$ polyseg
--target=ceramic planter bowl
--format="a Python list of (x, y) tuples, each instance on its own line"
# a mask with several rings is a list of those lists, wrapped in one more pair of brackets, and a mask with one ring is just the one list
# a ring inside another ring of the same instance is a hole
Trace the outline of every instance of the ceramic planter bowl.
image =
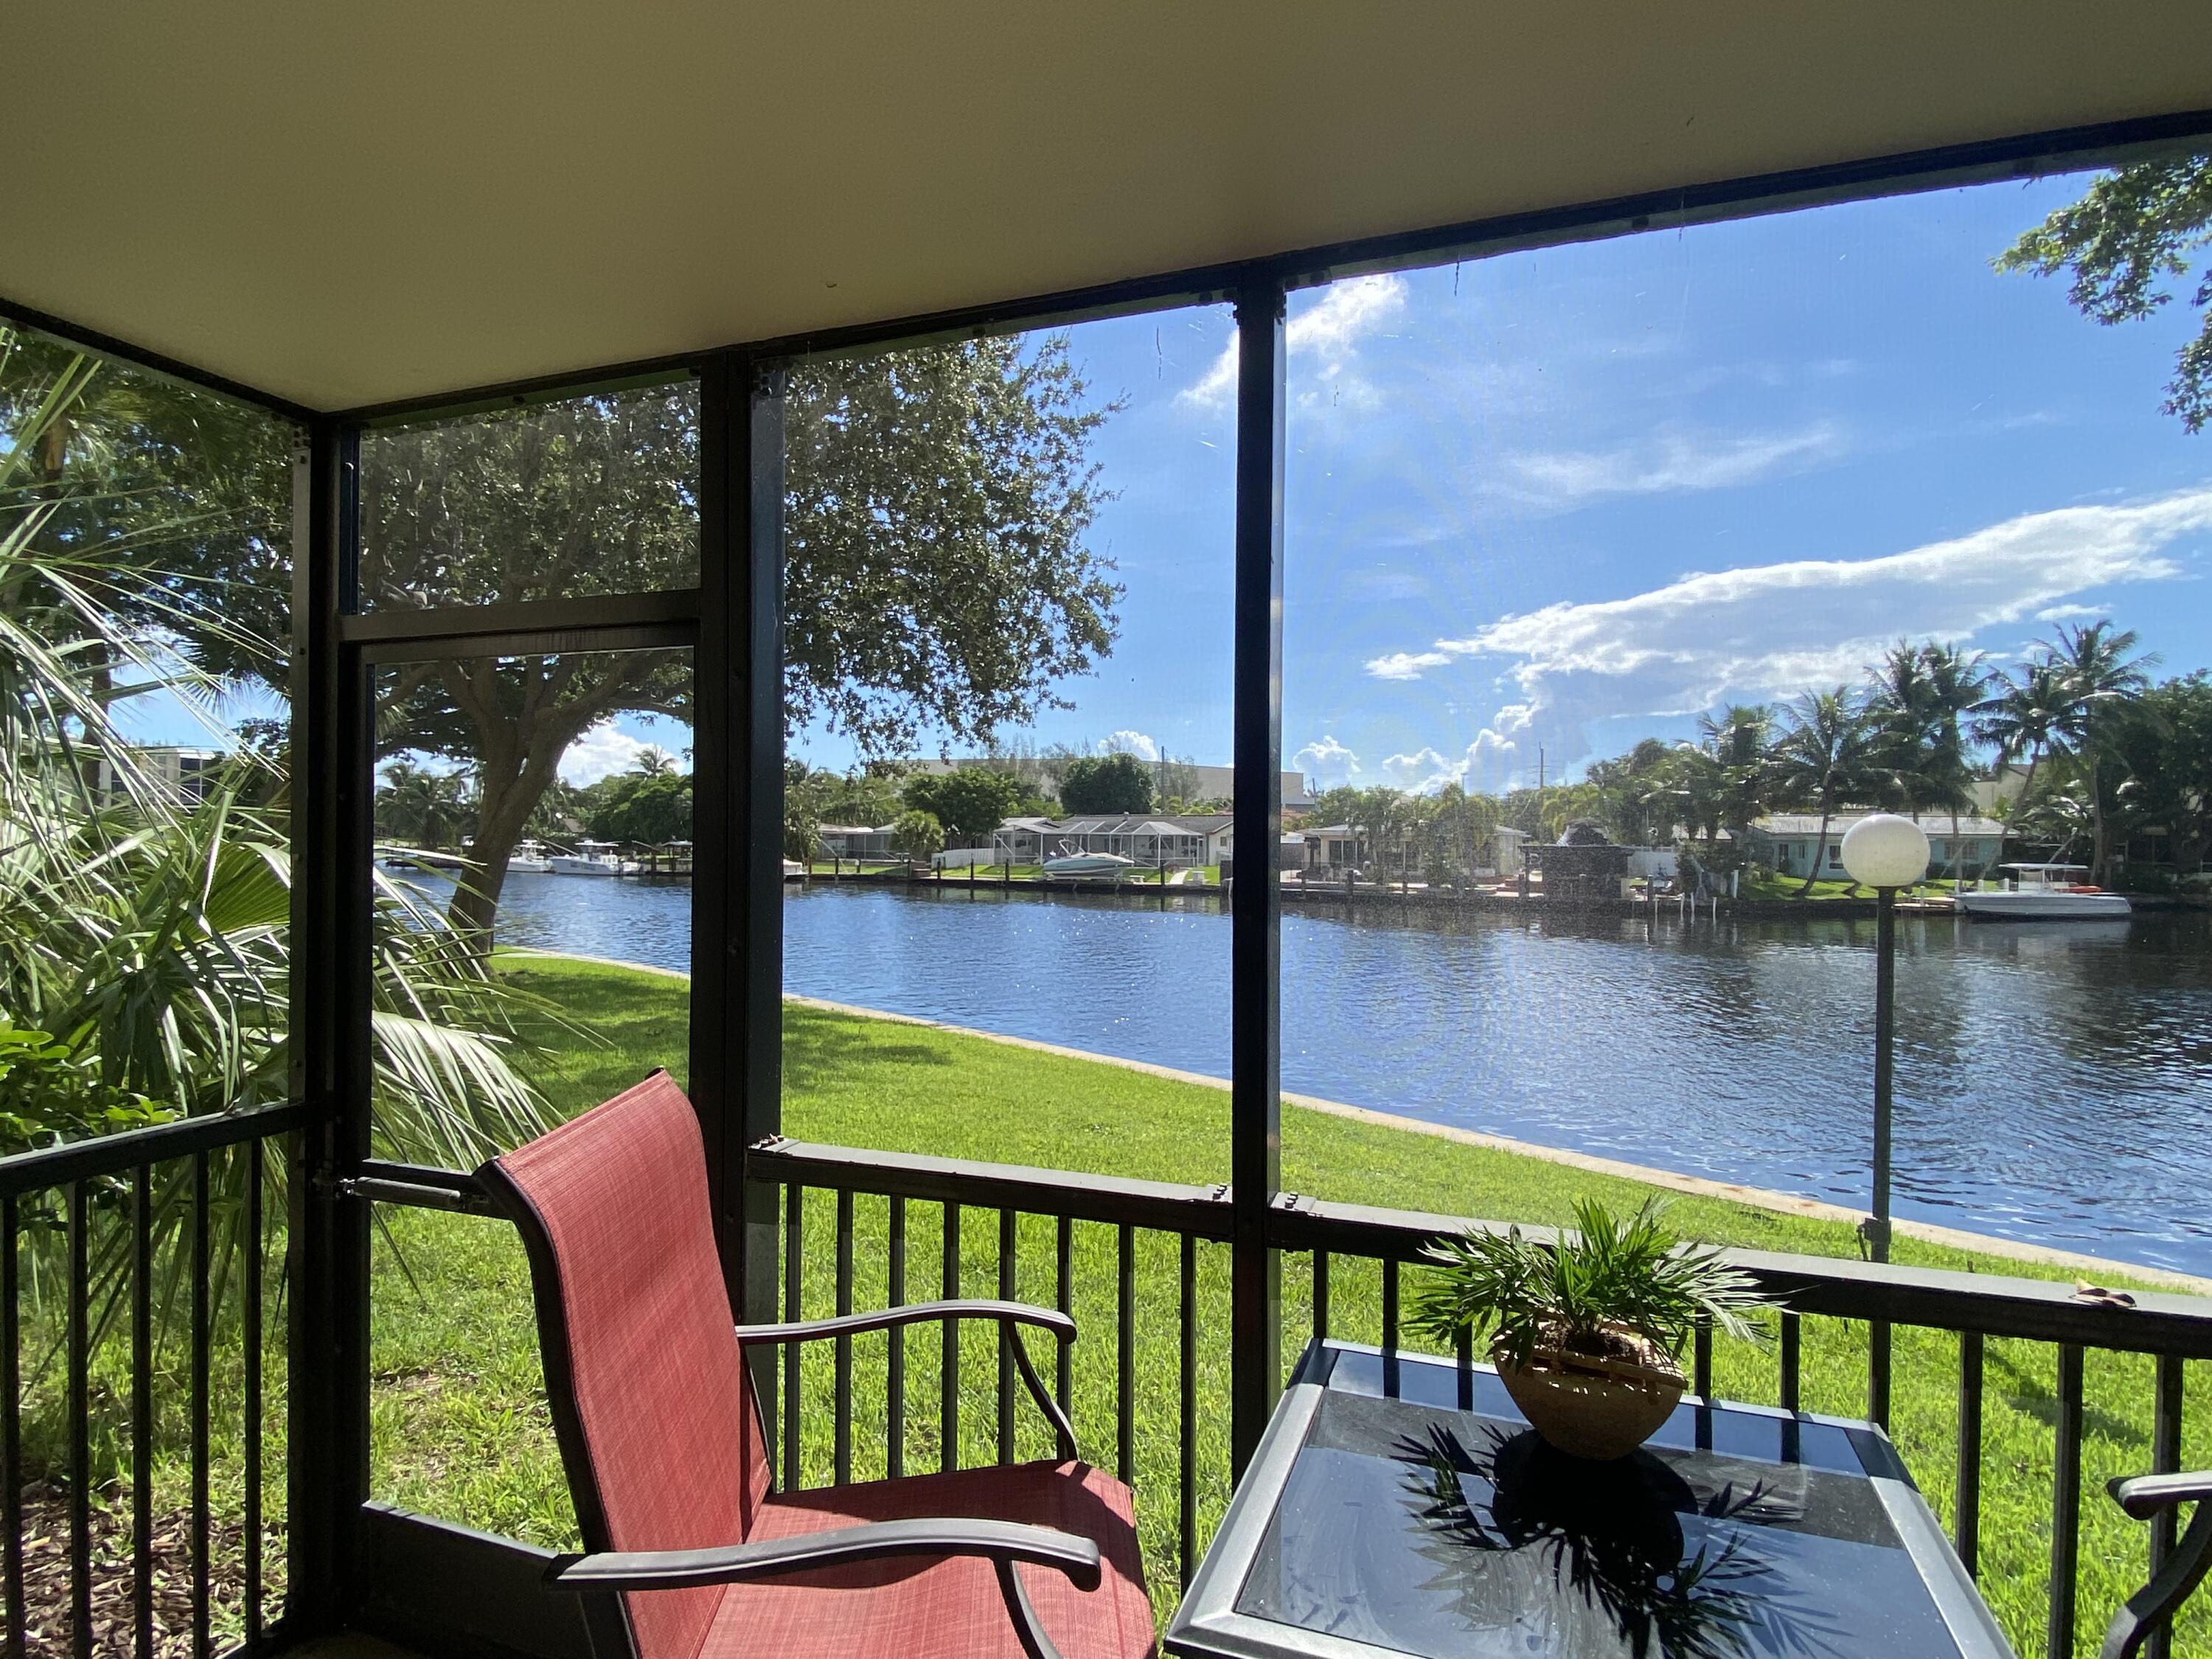
[(1624, 1330), (1615, 1331), (1636, 1348), (1636, 1356), (1598, 1356), (1565, 1352), (1555, 1347), (1537, 1348), (1525, 1365), (1515, 1366), (1493, 1352), (1499, 1376), (1517, 1407), (1547, 1443), (1569, 1455), (1590, 1461), (1612, 1461), (1634, 1451), (1664, 1423), (1685, 1391), (1686, 1379), (1680, 1365), (1662, 1350)]

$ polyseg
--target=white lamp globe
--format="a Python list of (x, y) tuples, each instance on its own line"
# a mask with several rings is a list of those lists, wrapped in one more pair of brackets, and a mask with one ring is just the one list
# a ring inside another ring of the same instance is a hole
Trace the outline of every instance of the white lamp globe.
[(1845, 833), (1840, 853), (1845, 869), (1854, 881), (1875, 889), (1905, 887), (1917, 882), (1925, 873), (1931, 856), (1929, 838), (1921, 826), (1905, 816), (1877, 812), (1863, 818)]

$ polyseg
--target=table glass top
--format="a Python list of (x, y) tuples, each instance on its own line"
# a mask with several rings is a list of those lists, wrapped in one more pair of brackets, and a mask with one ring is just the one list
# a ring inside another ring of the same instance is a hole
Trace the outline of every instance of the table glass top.
[(1333, 1373), (1236, 1603), (1238, 1613), (1417, 1656), (1671, 1659), (1764, 1659), (1764, 1656), (1943, 1656), (1958, 1650), (1869, 1474), (1896, 1474), (1894, 1455), (1878, 1435), (1765, 1413), (1685, 1405), (1644, 1449), (1615, 1464), (1583, 1463), (1547, 1447), (1518, 1415), (1493, 1373), (1413, 1361), (1395, 1365), (1388, 1391), (1379, 1357), (1340, 1350), (1328, 1356)]

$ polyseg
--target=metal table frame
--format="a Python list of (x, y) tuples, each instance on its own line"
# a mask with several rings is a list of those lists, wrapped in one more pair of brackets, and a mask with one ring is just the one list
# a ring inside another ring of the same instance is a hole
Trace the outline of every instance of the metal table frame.
[[(1164, 1635), (1164, 1651), (1181, 1659), (1406, 1659), (1399, 1650), (1242, 1613), (1236, 1606), (1326, 1391), (1328, 1351), (1383, 1356), (1389, 1376), (1391, 1364), (1458, 1370), (1455, 1361), (1401, 1352), (1390, 1356), (1369, 1345), (1316, 1339), (1307, 1346), (1224, 1518)], [(1866, 1476), (1934, 1601), (1961, 1659), (2015, 1659), (2014, 1655), (1886, 1434), (1869, 1422), (1692, 1398), (1690, 1403), (1747, 1415), (1829, 1425), (1848, 1431), (1863, 1462), (1872, 1462)]]

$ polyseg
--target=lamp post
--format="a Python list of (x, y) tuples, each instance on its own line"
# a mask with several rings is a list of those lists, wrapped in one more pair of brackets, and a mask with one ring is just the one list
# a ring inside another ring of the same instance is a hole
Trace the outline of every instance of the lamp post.
[(1918, 881), (1927, 871), (1930, 846), (1924, 830), (1909, 817), (1879, 812), (1862, 819), (1845, 833), (1840, 851), (1844, 868), (1856, 883), (1876, 889), (1878, 916), (1875, 1078), (1875, 1125), (1872, 1209), (1866, 1232), (1872, 1258), (1879, 1262), (1889, 1260), (1894, 964), (1894, 900), (1897, 889)]

